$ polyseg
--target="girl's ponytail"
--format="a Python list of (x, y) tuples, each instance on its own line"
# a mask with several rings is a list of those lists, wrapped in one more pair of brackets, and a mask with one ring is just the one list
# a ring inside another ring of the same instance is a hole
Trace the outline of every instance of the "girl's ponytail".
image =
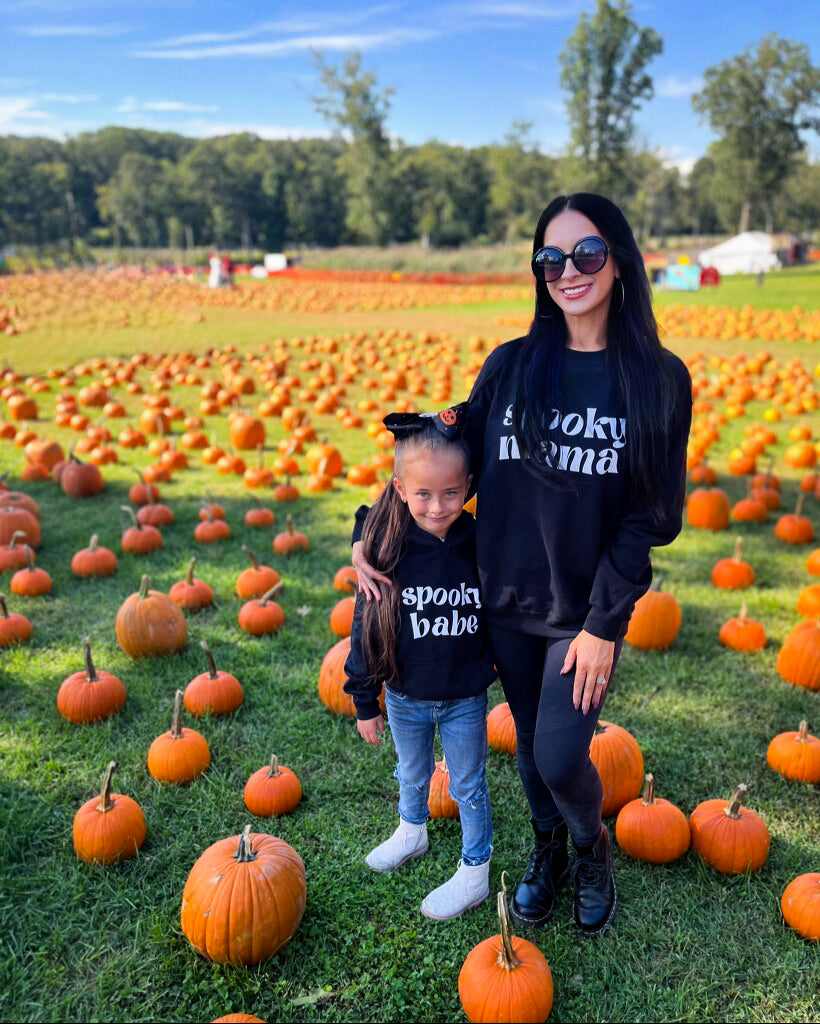
[[(368, 562), (377, 570), (395, 580), (395, 570), (403, 552), (411, 516), (391, 480), (369, 511), (362, 532), (363, 553)], [(382, 596), (380, 601), (365, 601), (362, 614), (362, 644), (364, 657), (376, 682), (395, 680), (398, 676), (396, 650), (400, 621), (400, 597), (395, 586), (380, 585)]]

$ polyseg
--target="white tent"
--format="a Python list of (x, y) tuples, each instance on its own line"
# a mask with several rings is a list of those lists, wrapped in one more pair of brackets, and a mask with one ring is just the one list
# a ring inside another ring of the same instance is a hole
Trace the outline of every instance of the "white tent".
[(773, 249), (773, 241), (771, 235), (756, 231), (742, 233), (700, 253), (698, 260), (701, 267), (714, 267), (721, 275), (737, 273), (757, 273), (777, 268), (782, 266)]

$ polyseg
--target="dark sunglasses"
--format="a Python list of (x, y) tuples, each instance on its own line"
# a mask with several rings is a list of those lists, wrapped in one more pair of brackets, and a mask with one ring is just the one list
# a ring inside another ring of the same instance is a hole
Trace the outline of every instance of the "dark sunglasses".
[(567, 259), (571, 259), (577, 270), (583, 274), (595, 274), (604, 267), (608, 259), (609, 249), (605, 241), (597, 236), (588, 236), (579, 240), (569, 254), (553, 246), (547, 246), (540, 249), (533, 255), (531, 263), (532, 272), (537, 279), (547, 282), (555, 281), (562, 277)]

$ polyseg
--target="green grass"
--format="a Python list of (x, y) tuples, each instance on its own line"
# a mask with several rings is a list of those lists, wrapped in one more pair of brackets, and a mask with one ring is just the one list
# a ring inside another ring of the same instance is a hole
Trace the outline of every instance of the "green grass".
[[(255, 532), (242, 524), (251, 495), (238, 479), (217, 476), (194, 457), (192, 466), (162, 488), (175, 524), (164, 530), (165, 548), (143, 559), (119, 553), (120, 507), (135, 476), (126, 462), (142, 465), (146, 456), (121, 452), (122, 465), (105, 468), (106, 491), (90, 501), (70, 501), (50, 482), (24, 486), (41, 504), (44, 537), (37, 561), (54, 576), (54, 594), (29, 601), (11, 596), (10, 609), (26, 613), (35, 624), (32, 641), (0, 652), (0, 1018), (11, 1021), (206, 1021), (231, 1011), (245, 1010), (271, 1021), (464, 1021), (456, 993), (458, 970), (472, 945), (498, 931), (493, 899), (452, 922), (436, 923), (419, 916), (419, 901), (454, 871), (461, 847), (458, 822), (434, 822), (430, 853), (391, 875), (375, 875), (364, 866), (363, 855), (393, 829), (397, 807), (391, 743), (372, 749), (359, 740), (353, 721), (327, 712), (316, 696), (320, 661), (335, 640), (327, 619), (339, 594), (332, 588), (333, 571), (349, 561), (349, 529), (364, 492), (340, 480), (332, 491), (277, 508), (277, 525)], [(796, 593), (811, 581), (804, 564), (807, 553), (774, 540), (770, 523), (710, 534), (687, 527), (671, 546), (654, 552), (655, 570), (682, 605), (684, 625), (673, 647), (660, 653), (625, 648), (603, 715), (636, 735), (660, 794), (689, 813), (704, 798), (727, 797), (741, 780), (750, 786), (746, 803), (767, 821), (773, 840), (768, 860), (760, 872), (733, 877), (716, 874), (690, 853), (672, 865), (648, 866), (614, 850), (620, 905), (613, 927), (603, 938), (584, 942), (572, 925), (569, 891), (545, 929), (525, 936), (539, 945), (551, 965), (556, 991), (551, 1021), (815, 1021), (817, 1018), (817, 946), (800, 940), (780, 919), (779, 897), (794, 876), (820, 866), (820, 809), (817, 788), (784, 780), (767, 768), (764, 751), (776, 732), (791, 730), (805, 717), (819, 731), (818, 695), (784, 682), (775, 672), (779, 645), (796, 621)], [(189, 870), (204, 848), (250, 823), (292, 844), (303, 858), (307, 874), (307, 909), (293, 940), (269, 961), (252, 969), (214, 965), (191, 950), (178, 924), (182, 889)], [(198, 641), (206, 637), (219, 666), (239, 677), (246, 693), (242, 708), (229, 717), (186, 720), (208, 738), (213, 762), (203, 777), (186, 787), (161, 786), (149, 776), (144, 759), (150, 742), (167, 728), (175, 689), (206, 668)], [(174, 656), (133, 662), (119, 649), (114, 632), (115, 612), (146, 570), (158, 590), (180, 579), (196, 553), (197, 575), (213, 585), (215, 606), (189, 618), (189, 644)], [(316, 317), (300, 325), (265, 322), (263, 316), (209, 316), (191, 329), (89, 336), (67, 329), (60, 343), (59, 365), (102, 352), (135, 350), (148, 339), (158, 352), (231, 342), (248, 352), (261, 337), (338, 333), (368, 320), (354, 313), (343, 325)], [(70, 838), (74, 811), (94, 795), (109, 758), (119, 761), (114, 789), (138, 799), (149, 831), (136, 857), (108, 868), (80, 864)], [(512, 757), (491, 750), (488, 763), (495, 826), (492, 887), (499, 887), (502, 870), (513, 885), (529, 858), (529, 819)], [(81, 638), (90, 634), (96, 664), (124, 679), (129, 698), (120, 714), (98, 725), (71, 727), (55, 711), (58, 684), (81, 666)], [(708, 582), (712, 564), (730, 552), (737, 532), (746, 538), (745, 558), (756, 568), (756, 586), (745, 593), (750, 615), (764, 623), (769, 643), (757, 654), (729, 652), (717, 642), (718, 625), (738, 611), (741, 595), (717, 590)], [(251, 638), (238, 630), (235, 577), (247, 565), (242, 542), (284, 575), (285, 626), (273, 637)], [(279, 819), (253, 819), (242, 805), (243, 782), (272, 752), (301, 778), (305, 799), (293, 813)], [(118, 552), (118, 574), (105, 580), (77, 580), (69, 572), (70, 557), (92, 534)], [(207, 493), (224, 504), (233, 533), (229, 542), (201, 547), (192, 540), (199, 502)], [(287, 510), (311, 539), (311, 550), (284, 560), (270, 551)], [(17, 370), (41, 366), (52, 339), (35, 332), (14, 339), (8, 358)], [(373, 452), (363, 432), (340, 431), (334, 416), (313, 416), (319, 430), (342, 443), (347, 464)], [(762, 404), (751, 404), (747, 419), (732, 421), (710, 459), (719, 469), (746, 423), (760, 416)], [(0, 467), (18, 481), (20, 451), (10, 441), (0, 442)], [(784, 508), (793, 506), (800, 474), (783, 469)], [(720, 481), (734, 501), (745, 492), (745, 481), (723, 474)], [(178, 388), (173, 394), (186, 409), (193, 409), (198, 389)], [(423, 325), (427, 310), (381, 322)], [(267, 420), (269, 449), (284, 435), (278, 421)], [(51, 432), (49, 398), (41, 399), (43, 432)], [(473, 332), (469, 313), (452, 313), (452, 323)], [(769, 346), (779, 360), (792, 358), (793, 345)], [(782, 453), (792, 418), (777, 425)], [(493, 705), (504, 698), (496, 682), (489, 693)], [(817, 504), (806, 506), (818, 532)], [(208, 421), (224, 440), (225, 422)], [(460, 399), (460, 378), (454, 373), (454, 397)]]

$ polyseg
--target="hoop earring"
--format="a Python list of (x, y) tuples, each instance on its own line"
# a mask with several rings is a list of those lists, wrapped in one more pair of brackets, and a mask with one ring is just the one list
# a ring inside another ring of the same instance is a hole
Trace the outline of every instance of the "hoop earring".
[(620, 313), (623, 310), (625, 301), (625, 290), (624, 286), (623, 281), (619, 276), (616, 280), (621, 285), (621, 291), (620, 304), (615, 306), (616, 311)]
[(535, 314), (536, 318), (547, 319), (552, 318), (555, 314), (551, 312), (546, 314), (539, 312), (540, 303), (536, 299), (536, 303)]

